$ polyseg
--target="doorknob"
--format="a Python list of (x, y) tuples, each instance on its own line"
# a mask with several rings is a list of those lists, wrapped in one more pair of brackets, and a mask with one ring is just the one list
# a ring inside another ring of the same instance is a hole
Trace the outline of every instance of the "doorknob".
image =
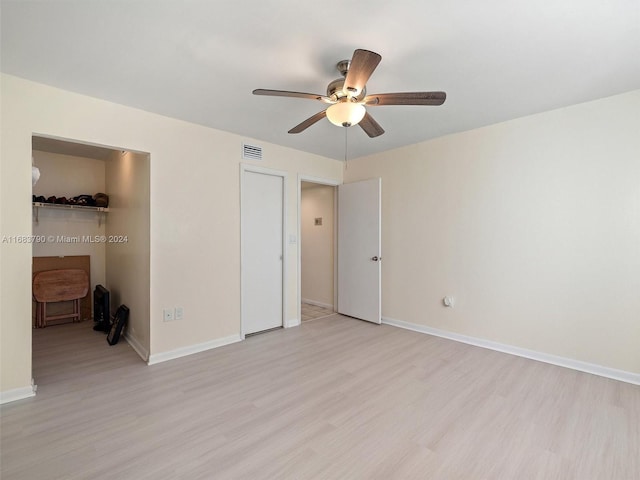
[(375, 262), (376, 262), (382, 259), (377, 256), (375, 256), (370, 259)]

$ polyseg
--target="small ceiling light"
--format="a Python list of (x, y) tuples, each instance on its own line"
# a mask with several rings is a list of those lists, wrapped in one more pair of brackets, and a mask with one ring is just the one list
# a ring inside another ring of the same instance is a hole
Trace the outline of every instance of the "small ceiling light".
[(362, 120), (366, 113), (365, 105), (348, 101), (344, 101), (330, 106), (326, 111), (326, 115), (330, 122), (337, 126), (347, 127), (358, 124)]

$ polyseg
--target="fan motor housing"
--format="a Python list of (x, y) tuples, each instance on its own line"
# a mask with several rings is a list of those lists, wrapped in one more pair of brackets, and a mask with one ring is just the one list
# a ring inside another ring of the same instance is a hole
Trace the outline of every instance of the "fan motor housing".
[[(327, 96), (337, 101), (348, 96), (348, 95), (344, 90), (344, 84), (349, 68), (351, 64), (351, 60), (343, 60), (337, 63), (336, 67), (342, 76), (342, 77), (335, 80), (330, 83), (327, 88)], [(363, 87), (362, 91), (356, 96), (352, 96), (352, 101), (361, 102), (366, 95), (366, 87)]]
[[(343, 90), (345, 79), (341, 78), (333, 81), (328, 85), (327, 90), (327, 96), (337, 101), (348, 96), (347, 93)], [(352, 96), (352, 100), (359, 102), (363, 100), (366, 95), (366, 87), (356, 96)]]

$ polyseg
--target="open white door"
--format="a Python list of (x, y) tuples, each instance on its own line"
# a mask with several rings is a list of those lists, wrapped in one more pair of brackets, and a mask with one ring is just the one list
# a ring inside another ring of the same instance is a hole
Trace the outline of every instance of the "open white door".
[(342, 314), (379, 324), (381, 323), (381, 178), (340, 185), (338, 189), (338, 312)]

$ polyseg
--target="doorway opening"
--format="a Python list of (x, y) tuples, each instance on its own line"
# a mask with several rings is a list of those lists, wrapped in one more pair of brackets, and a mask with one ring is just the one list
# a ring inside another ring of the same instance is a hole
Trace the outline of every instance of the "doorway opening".
[(337, 302), (336, 280), (337, 276), (336, 261), (337, 188), (335, 183), (302, 177), (300, 181), (299, 223), (300, 279), (300, 316), (301, 322), (314, 320), (332, 315), (336, 312)]
[[(124, 335), (126, 341), (144, 361), (149, 358), (150, 340), (150, 154), (95, 145), (73, 140), (34, 135), (32, 139), (32, 158), (40, 176), (34, 175), (32, 237), (43, 240), (32, 242), (33, 272), (46, 271), (84, 270), (86, 274), (86, 295), (80, 299), (79, 316), (64, 318), (70, 302), (47, 303), (47, 310), (55, 319), (38, 324), (35, 300), (31, 322), (34, 327), (32, 338), (33, 377), (41, 385), (55, 380), (55, 375), (65, 373), (47, 368), (49, 350), (40, 348), (48, 342), (45, 337), (53, 335), (59, 344), (57, 363), (73, 367), (73, 357), (97, 340), (92, 337), (99, 336), (101, 340), (91, 348), (104, 348), (106, 353), (110, 348), (102, 331), (93, 331), (93, 293), (99, 284), (109, 292), (110, 312), (114, 313), (119, 305), (126, 304), (132, 312)], [(96, 204), (97, 194), (105, 194)]]

